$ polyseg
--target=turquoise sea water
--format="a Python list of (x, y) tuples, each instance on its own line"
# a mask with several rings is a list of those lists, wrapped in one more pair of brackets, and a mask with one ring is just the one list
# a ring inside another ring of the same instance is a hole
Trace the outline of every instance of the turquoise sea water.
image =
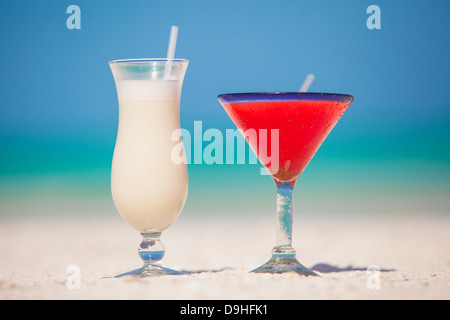
[[(305, 214), (338, 213), (372, 214), (395, 213), (450, 213), (450, 168), (448, 151), (449, 137), (442, 134), (433, 141), (431, 131), (392, 137), (382, 135), (359, 137), (337, 127), (336, 134), (331, 133), (299, 179), (294, 192), (295, 208)], [(110, 139), (95, 142), (95, 137), (87, 138), (46, 141), (19, 140), (9, 139), (1, 144), (2, 153), (0, 167), (0, 214), (5, 215), (12, 204), (29, 201), (71, 201), (86, 202), (99, 201), (112, 206), (110, 191), (110, 170), (115, 136)], [(253, 214), (258, 212), (270, 215), (275, 208), (275, 187), (271, 178), (260, 174), (261, 164), (239, 164), (208, 165), (189, 164), (189, 194), (185, 209), (190, 214), (211, 214), (225, 210), (231, 214)], [(21, 214), (32, 214), (32, 212), (21, 212)]]

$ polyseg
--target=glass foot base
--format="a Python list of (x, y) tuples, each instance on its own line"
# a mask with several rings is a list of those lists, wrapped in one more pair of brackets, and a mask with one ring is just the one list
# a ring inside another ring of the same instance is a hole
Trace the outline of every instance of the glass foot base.
[(154, 277), (169, 275), (184, 275), (188, 274), (184, 272), (171, 269), (162, 267), (158, 267), (146, 268), (143, 268), (145, 267), (134, 270), (115, 276), (114, 278), (125, 277), (135, 278)]
[(294, 272), (300, 275), (307, 276), (320, 276), (314, 272), (301, 264), (296, 258), (290, 257), (272, 257), (268, 262), (252, 271), (250, 272), (257, 273), (266, 273), (279, 274), (289, 272)]

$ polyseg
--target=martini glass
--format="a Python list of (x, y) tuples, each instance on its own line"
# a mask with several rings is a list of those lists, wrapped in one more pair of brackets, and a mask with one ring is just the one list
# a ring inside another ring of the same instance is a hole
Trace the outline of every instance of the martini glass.
[[(349, 106), (353, 102), (353, 97), (349, 95), (324, 93), (276, 92), (264, 92), (260, 93), (245, 93), (223, 94), (218, 96), (219, 101), (229, 116), (244, 136), (250, 146), (274, 180), (277, 190), (277, 219), (276, 244), (272, 251), (271, 260), (251, 272), (262, 273), (274, 273), (295, 272), (301, 275), (310, 276), (318, 276), (315, 272), (302, 265), (296, 258), (296, 253), (292, 245), (292, 197), (294, 186), (302, 173), (322, 143)], [(267, 139), (267, 146), (261, 146), (260, 132), (272, 132), (277, 130), (279, 136), (278, 147), (278, 166), (273, 166), (261, 160), (260, 149), (271, 150), (272, 139)], [(248, 134), (244, 134), (249, 130), (256, 133), (258, 139), (250, 139)]]

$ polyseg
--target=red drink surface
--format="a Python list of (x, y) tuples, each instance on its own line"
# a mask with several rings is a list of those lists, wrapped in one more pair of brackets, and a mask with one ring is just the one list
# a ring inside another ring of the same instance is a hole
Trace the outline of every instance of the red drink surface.
[(260, 157), (259, 153), (260, 129), (267, 129), (267, 151), (270, 158), (271, 144), (271, 129), (279, 129), (279, 167), (277, 173), (270, 169), (270, 164), (264, 164), (270, 174), (279, 181), (291, 181), (297, 179), (301, 174), (329, 133), (349, 106), (347, 103), (327, 101), (287, 100), (270, 100), (263, 101), (223, 103), (224, 108), (237, 127), (244, 132), (250, 129), (254, 129), (258, 137), (258, 143), (254, 140), (245, 137), (250, 146), (257, 156)]

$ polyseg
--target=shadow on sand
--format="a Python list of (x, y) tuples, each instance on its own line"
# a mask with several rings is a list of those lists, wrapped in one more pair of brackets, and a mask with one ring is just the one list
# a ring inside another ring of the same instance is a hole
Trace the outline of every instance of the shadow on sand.
[[(343, 272), (352, 271), (366, 271), (371, 267), (354, 267), (350, 265), (344, 268), (339, 267), (328, 264), (323, 263), (319, 263), (312, 267), (311, 270), (316, 271), (322, 273)], [(380, 268), (379, 271), (382, 272), (386, 272), (397, 271), (394, 269), (390, 269)], [(370, 266), (373, 267), (375, 266)]]
[(224, 267), (224, 268), (213, 270), (183, 270), (181, 271), (189, 275), (190, 274), (210, 273), (216, 273), (221, 272), (227, 270), (233, 270), (233, 268), (228, 267)]
[[(378, 266), (362, 267), (355, 267), (351, 265), (343, 268), (324, 263), (318, 263), (311, 268), (311, 270), (316, 271), (322, 273), (345, 272), (352, 271), (366, 271), (370, 268), (376, 267)], [(212, 273), (216, 273), (228, 270), (233, 270), (233, 268), (227, 267), (221, 269), (209, 270), (182, 270), (183, 273), (189, 274)], [(380, 267), (378, 271), (381, 272), (388, 272), (397, 271), (394, 269), (389, 269)]]

